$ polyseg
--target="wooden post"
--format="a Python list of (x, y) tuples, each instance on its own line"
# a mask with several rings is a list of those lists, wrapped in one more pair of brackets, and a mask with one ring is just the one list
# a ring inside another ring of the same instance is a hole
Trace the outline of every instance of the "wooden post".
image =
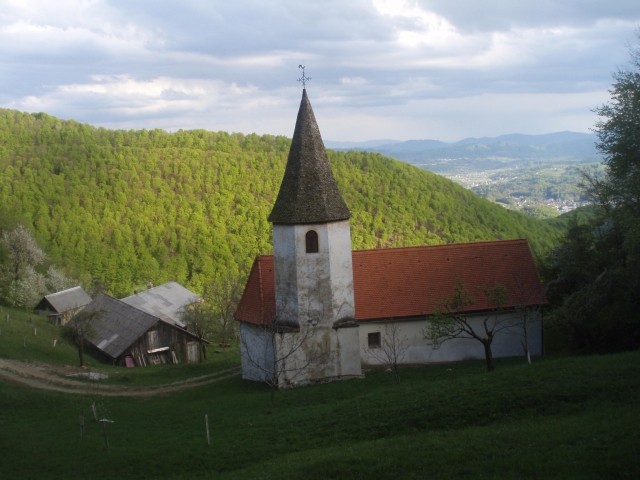
[(106, 424), (109, 423), (114, 423), (113, 421), (105, 418), (104, 418), (99, 420), (99, 422), (103, 424), (102, 425), (103, 434), (105, 445), (106, 450), (109, 450), (109, 444), (107, 430)]
[(107, 421), (101, 421), (102, 424), (103, 434), (105, 445), (106, 450), (109, 450), (109, 444), (106, 426)]
[(84, 415), (82, 414), (79, 415), (80, 434), (80, 438), (81, 442), (83, 440), (84, 432)]
[(208, 418), (208, 414), (205, 414), (205, 426), (206, 430), (207, 444), (210, 445), (210, 435)]

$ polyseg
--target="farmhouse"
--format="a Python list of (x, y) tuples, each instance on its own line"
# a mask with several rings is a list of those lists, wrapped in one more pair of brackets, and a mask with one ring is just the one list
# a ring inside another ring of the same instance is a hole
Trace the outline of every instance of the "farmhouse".
[(144, 366), (154, 364), (190, 362), (199, 361), (199, 345), (197, 337), (184, 329), (105, 294), (100, 294), (85, 308), (86, 314), (95, 313), (95, 317), (90, 322), (85, 334), (87, 342), (106, 360), (120, 365), (133, 366)]
[(91, 302), (91, 298), (81, 286), (74, 287), (50, 294), (44, 296), (36, 306), (35, 309), (39, 314), (47, 317), (54, 323), (60, 325), (65, 325), (78, 311)]
[[(464, 289), (467, 300), (456, 313), (465, 315), (474, 330), (479, 330), (485, 322), (498, 322), (506, 327), (493, 341), (493, 353), (495, 357), (522, 355), (524, 337), (533, 356), (542, 354), (542, 333), (541, 306), (547, 302), (526, 240), (515, 240), (360, 251), (351, 251), (350, 213), (337, 187), (307, 94), (304, 89), (282, 184), (269, 219), (273, 224), (273, 256), (260, 256), (255, 260), (235, 316), (241, 326), (241, 351), (243, 378), (286, 386), (362, 376), (362, 366), (384, 363), (378, 353), (389, 340), (389, 326), (393, 326), (394, 337), (403, 350), (397, 361), (414, 364), (485, 357), (482, 343), (462, 338), (450, 341), (437, 348), (425, 339), (425, 331), (432, 315), (436, 314), (457, 289)], [(497, 304), (488, 292), (498, 287), (505, 293)]]

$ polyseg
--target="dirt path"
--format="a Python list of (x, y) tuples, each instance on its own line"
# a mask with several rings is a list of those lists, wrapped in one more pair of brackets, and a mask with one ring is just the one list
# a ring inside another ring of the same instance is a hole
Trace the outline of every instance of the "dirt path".
[(98, 380), (75, 380), (74, 375), (85, 375), (89, 373), (87, 370), (70, 366), (57, 366), (41, 363), (34, 363), (5, 359), (0, 359), (0, 379), (30, 387), (66, 393), (85, 395), (118, 396), (131, 396), (142, 397), (168, 394), (216, 382), (239, 374), (240, 368), (236, 367), (218, 372), (161, 385), (142, 387), (130, 387), (118, 385), (103, 384)]

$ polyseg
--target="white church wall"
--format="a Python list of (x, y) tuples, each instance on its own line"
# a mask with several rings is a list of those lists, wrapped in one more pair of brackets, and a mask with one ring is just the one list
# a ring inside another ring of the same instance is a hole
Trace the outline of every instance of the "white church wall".
[(250, 324), (242, 322), (240, 325), (240, 343), (242, 374), (242, 379), (267, 382), (272, 381), (275, 371), (275, 358), (271, 333), (260, 327)]
[[(484, 347), (479, 341), (471, 339), (453, 339), (445, 342), (438, 348), (432, 347), (424, 337), (424, 332), (427, 325), (427, 320), (398, 321), (399, 328), (398, 333), (400, 339), (406, 339), (403, 355), (400, 364), (419, 364), (458, 361), (472, 359), (484, 359)], [(507, 330), (497, 334), (492, 342), (492, 351), (494, 358), (520, 356), (524, 356), (522, 341), (524, 331), (520, 325), (522, 320), (517, 312), (506, 312), (503, 321), (515, 326)], [(369, 334), (377, 332), (384, 336), (384, 322), (360, 322), (360, 343), (361, 357), (363, 365), (379, 365), (383, 362), (371, 353), (368, 344)], [(543, 337), (541, 316), (537, 312), (528, 323), (528, 339), (529, 349), (532, 356), (540, 356), (543, 352)], [(480, 331), (485, 315), (477, 315), (471, 318), (471, 322), (475, 330)]]
[(330, 251), (329, 260), (330, 260), (329, 267), (331, 274), (331, 281), (333, 290), (332, 317), (334, 320), (341, 320), (346, 318), (355, 319), (355, 308), (353, 274), (351, 242), (350, 228), (349, 221), (343, 221), (341, 222), (334, 222), (326, 225), (326, 232), (331, 241), (326, 241)]
[(358, 377), (362, 376), (359, 334), (359, 327), (345, 327), (336, 330), (336, 350), (338, 357), (338, 365), (337, 376), (344, 378), (349, 377)]
[[(354, 319), (355, 313), (352, 266), (350, 229), (348, 220), (318, 224), (292, 225), (274, 225), (274, 257), (276, 288), (276, 308), (278, 322), (290, 325), (299, 325), (300, 332), (276, 336), (279, 382), (283, 386), (323, 381), (344, 376), (361, 376), (358, 327), (334, 329), (335, 321)], [(306, 252), (306, 235), (311, 229), (318, 234), (318, 252)], [(301, 337), (305, 338), (304, 345), (298, 345)]]

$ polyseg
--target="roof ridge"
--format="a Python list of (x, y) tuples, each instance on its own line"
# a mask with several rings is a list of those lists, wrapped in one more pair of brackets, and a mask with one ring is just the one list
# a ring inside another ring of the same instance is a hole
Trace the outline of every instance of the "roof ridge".
[(491, 240), (473, 241), (461, 243), (443, 244), (422, 245), (395, 247), (390, 247), (353, 250), (353, 253), (361, 254), (392, 251), (393, 252), (417, 250), (432, 249), (452, 249), (467, 248), (471, 246), (492, 245), (517, 244), (529, 242), (526, 238), (519, 238), (517, 239), (507, 239)]
[(82, 287), (78, 285), (79, 286), (70, 287), (66, 289), (56, 292), (55, 292), (45, 295), (45, 298), (49, 298), (52, 296), (53, 296), (65, 293), (71, 290), (77, 289), (81, 289)]

